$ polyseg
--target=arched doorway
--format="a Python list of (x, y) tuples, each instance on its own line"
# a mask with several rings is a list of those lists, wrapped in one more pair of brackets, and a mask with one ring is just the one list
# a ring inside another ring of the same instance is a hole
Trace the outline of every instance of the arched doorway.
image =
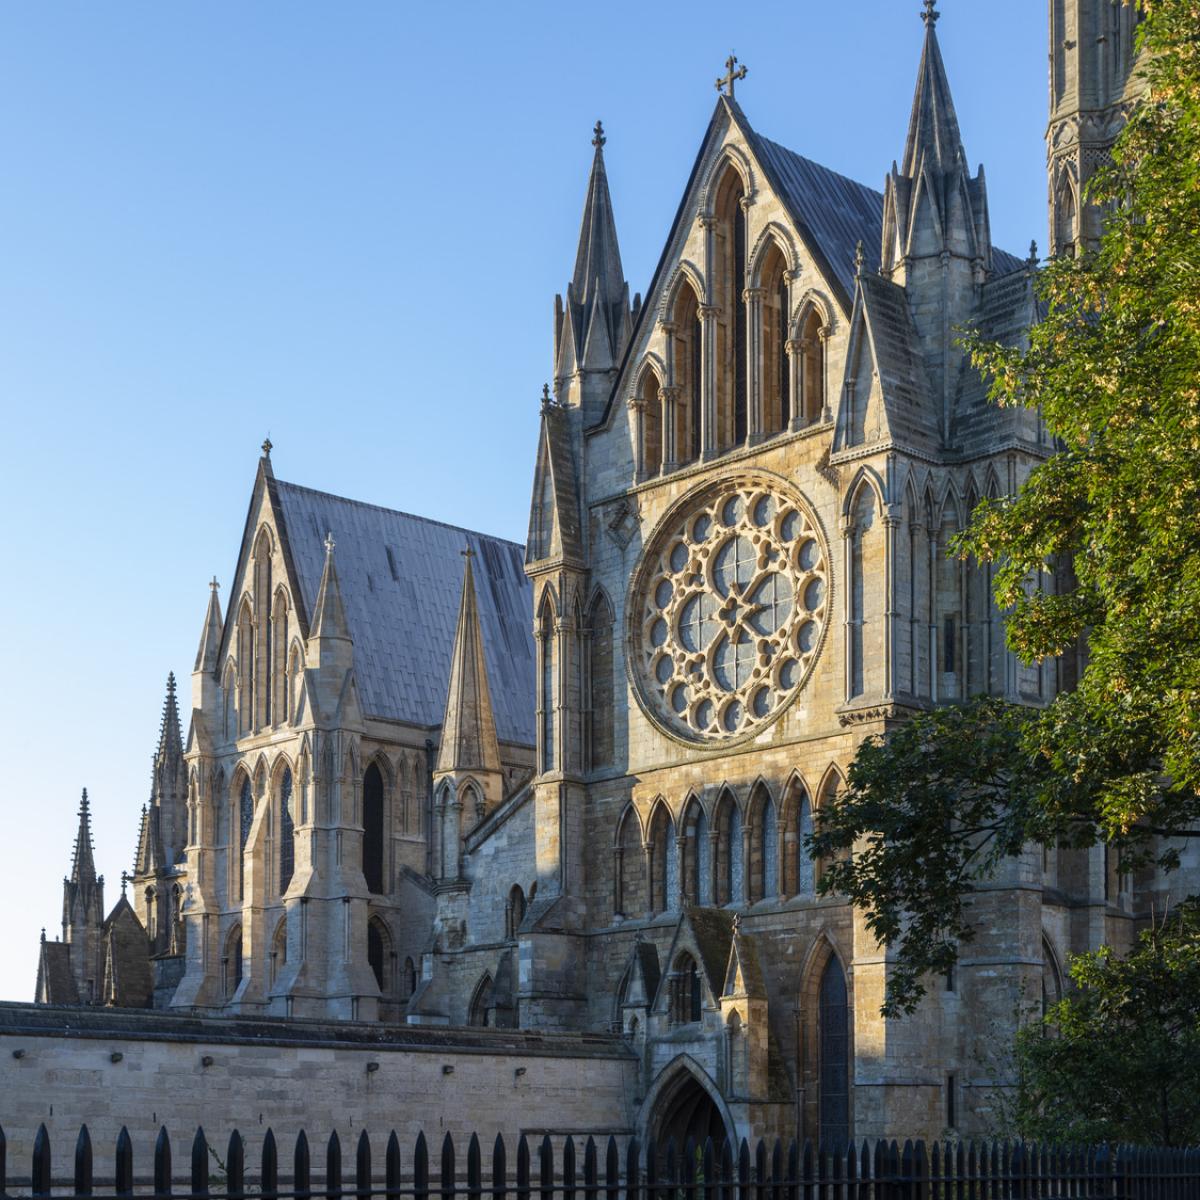
[(703, 1146), (705, 1139), (712, 1138), (715, 1147), (730, 1136), (720, 1109), (713, 1097), (697, 1076), (687, 1069), (681, 1069), (654, 1102), (648, 1126), (660, 1149), (666, 1146), (669, 1139), (673, 1139), (677, 1147), (683, 1147), (690, 1138), (698, 1146)]

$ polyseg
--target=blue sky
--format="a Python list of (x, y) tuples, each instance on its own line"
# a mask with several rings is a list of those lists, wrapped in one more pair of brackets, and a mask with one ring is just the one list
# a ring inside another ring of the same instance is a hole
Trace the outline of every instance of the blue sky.
[[(0, 797), (0, 999), (32, 997), (39, 927), (56, 936), (80, 787), (89, 787), (109, 905), (131, 860), (168, 669), (187, 687), (211, 575), (229, 582), (261, 442), (269, 432), (280, 478), (523, 540), (541, 384), (550, 373), (553, 298), (570, 275), (596, 116), (609, 134), (606, 154), (626, 273), (633, 291), (646, 287), (715, 101), (713, 82), (732, 46), (751, 72), (737, 93), (750, 122), (764, 134), (876, 188), (902, 150), (921, 41), (918, 0), (569, 5), (193, 0), (101, 4), (10, 0), (0, 10), (0, 499), (6, 519), (0, 731), (5, 787)], [(986, 164), (995, 242), (1023, 255), (1032, 236), (1045, 243), (1046, 12), (1040, 0), (944, 0), (939, 32), (970, 160)]]

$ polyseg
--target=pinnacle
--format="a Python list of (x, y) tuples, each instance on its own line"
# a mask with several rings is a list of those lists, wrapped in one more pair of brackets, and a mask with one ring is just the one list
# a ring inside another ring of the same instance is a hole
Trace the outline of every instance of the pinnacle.
[(438, 771), (450, 771), (470, 768), (499, 771), (500, 763), (473, 572), (473, 554), (467, 549), (462, 591), (437, 766)]
[(925, 10), (922, 15), (926, 30), (901, 173), (914, 178), (925, 159), (934, 170), (948, 173), (961, 161), (966, 161), (948, 79), (936, 34), (936, 23), (939, 17), (934, 0), (925, 0)]
[(90, 818), (90, 806), (86, 788), (84, 787), (78, 811), (79, 819), (73, 857), (71, 880), (74, 884), (87, 883), (94, 883), (96, 879)]
[(331, 531), (325, 539), (326, 558), (315, 607), (316, 614), (311, 633), (311, 637), (351, 640), (336, 569), (334, 551), (336, 545)]

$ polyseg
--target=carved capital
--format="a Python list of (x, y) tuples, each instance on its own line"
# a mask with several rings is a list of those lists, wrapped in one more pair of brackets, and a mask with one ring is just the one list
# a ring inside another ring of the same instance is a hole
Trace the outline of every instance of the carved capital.
[(697, 222), (704, 231), (713, 231), (719, 222), (715, 216), (706, 214), (698, 217)]
[(698, 308), (698, 315), (700, 319), (705, 320), (712, 318), (718, 318), (721, 314), (721, 307), (712, 305), (700, 305)]
[(678, 326), (676, 322), (672, 320), (659, 320), (658, 325), (659, 329), (666, 335), (674, 334), (677, 330)]
[(663, 399), (672, 403), (676, 402), (680, 397), (682, 389), (679, 385), (668, 385), (660, 388), (660, 394)]
[(818, 337), (823, 343), (828, 341), (831, 337), (833, 332), (831, 325), (822, 325), (818, 330)]
[(794, 339), (788, 339), (785, 343), (785, 351), (789, 356), (796, 357), (802, 353), (806, 345), (805, 341)]
[(631, 411), (641, 412), (645, 410), (647, 406), (647, 402), (645, 398), (641, 396), (632, 396), (627, 401), (627, 406)]
[(744, 289), (742, 297), (744, 302), (759, 301), (766, 295), (766, 289), (763, 287), (749, 287)]

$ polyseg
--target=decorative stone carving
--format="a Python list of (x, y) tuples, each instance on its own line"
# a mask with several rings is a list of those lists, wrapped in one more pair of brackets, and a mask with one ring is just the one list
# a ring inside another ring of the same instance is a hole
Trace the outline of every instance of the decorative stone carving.
[(639, 520), (637, 506), (632, 498), (626, 497), (611, 505), (605, 516), (605, 527), (609, 535), (622, 550), (626, 548), (638, 530)]
[(641, 704), (656, 723), (678, 738), (696, 742), (719, 742), (742, 738), (774, 721), (804, 685), (821, 645), (827, 619), (828, 553), (808, 503), (772, 479), (745, 477), (707, 486), (666, 519), (639, 568), (631, 611), (634, 676)]

